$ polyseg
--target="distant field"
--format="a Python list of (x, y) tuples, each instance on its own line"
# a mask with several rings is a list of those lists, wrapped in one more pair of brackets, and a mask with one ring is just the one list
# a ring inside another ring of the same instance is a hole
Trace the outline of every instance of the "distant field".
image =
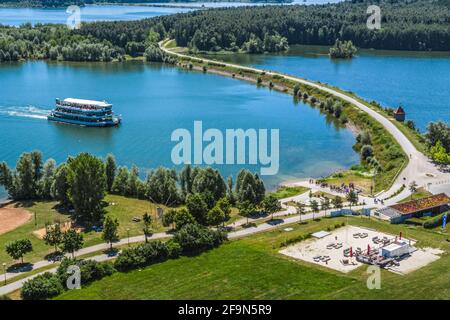
[[(450, 243), (445, 241), (446, 236), (417, 227), (408, 227), (404, 225), (391, 225), (384, 222), (351, 217), (327, 219), (302, 225), (298, 224), (292, 226), (294, 230), (287, 232), (281, 229), (230, 242), (218, 248), (195, 257), (185, 257), (156, 264), (142, 270), (125, 273), (117, 273), (80, 290), (69, 291), (57, 298), (62, 299), (450, 299), (450, 258), (448, 254)], [(426, 267), (405, 276), (398, 275), (382, 269), (382, 286), (380, 290), (368, 290), (366, 286), (366, 267), (364, 266), (348, 274), (344, 274), (322, 267), (291, 259), (278, 253), (281, 242), (315, 231), (324, 230), (346, 220), (351, 224), (374, 228), (393, 234), (403, 231), (404, 236), (413, 238), (419, 241), (418, 246), (440, 248), (446, 251), (442, 258)]]

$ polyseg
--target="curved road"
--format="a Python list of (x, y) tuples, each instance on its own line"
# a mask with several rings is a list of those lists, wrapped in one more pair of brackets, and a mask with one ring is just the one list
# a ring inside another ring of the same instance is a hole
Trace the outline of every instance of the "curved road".
[[(404, 184), (408, 186), (411, 182), (415, 181), (418, 186), (425, 187), (429, 184), (434, 185), (446, 185), (446, 190), (450, 190), (450, 172), (445, 173), (440, 171), (428, 158), (415, 148), (415, 147), (405, 135), (388, 119), (379, 113), (352, 97), (346, 94), (320, 84), (296, 77), (276, 72), (238, 65), (209, 59), (193, 57), (188, 55), (173, 52), (164, 47), (164, 41), (159, 42), (160, 49), (170, 55), (174, 55), (179, 57), (192, 59), (198, 61), (220, 63), (226, 66), (259, 73), (264, 72), (269, 75), (278, 75), (295, 82), (317, 88), (323, 91), (327, 92), (348, 102), (367, 113), (381, 124), (397, 141), (405, 153), (409, 158), (409, 163), (402, 171), (389, 189), (378, 195), (379, 198), (385, 198), (395, 193)], [(389, 203), (393, 203), (408, 196), (410, 192), (407, 187), (400, 194), (390, 199)]]

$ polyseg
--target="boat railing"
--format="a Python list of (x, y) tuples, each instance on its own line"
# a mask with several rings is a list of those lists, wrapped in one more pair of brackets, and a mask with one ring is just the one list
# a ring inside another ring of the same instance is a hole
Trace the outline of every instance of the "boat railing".
[(81, 109), (95, 110), (110, 109), (112, 108), (112, 105), (107, 105), (100, 107), (87, 104), (83, 104), (70, 102), (62, 101), (60, 99), (56, 99), (56, 105), (67, 107), (69, 107)]

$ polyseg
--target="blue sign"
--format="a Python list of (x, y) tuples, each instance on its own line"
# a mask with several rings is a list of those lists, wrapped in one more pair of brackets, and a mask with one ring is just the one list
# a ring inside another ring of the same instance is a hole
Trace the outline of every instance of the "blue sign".
[(442, 228), (445, 229), (446, 225), (447, 218), (447, 214), (444, 214), (443, 219), (443, 223)]

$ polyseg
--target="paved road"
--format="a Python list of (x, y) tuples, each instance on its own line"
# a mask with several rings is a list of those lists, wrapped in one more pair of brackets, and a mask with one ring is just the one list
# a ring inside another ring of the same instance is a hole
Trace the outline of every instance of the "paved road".
[[(379, 113), (350, 96), (346, 94), (320, 84), (296, 77), (276, 72), (222, 62), (219, 62), (227, 66), (260, 73), (264, 71), (268, 75), (278, 75), (295, 82), (313, 87), (329, 93), (350, 103), (367, 113), (381, 124), (397, 141), (409, 158), (409, 163), (402, 171), (389, 189), (378, 195), (379, 198), (386, 198), (398, 191), (403, 184), (408, 185), (414, 181), (420, 186), (432, 189), (434, 185), (439, 185), (441, 190), (448, 190), (450, 194), (450, 172), (445, 173), (440, 171), (428, 158), (415, 148), (409, 140), (392, 122)], [(165, 52), (169, 54), (205, 62), (218, 62), (210, 59), (198, 58), (170, 51), (163, 46), (163, 42), (160, 42), (160, 48)], [(406, 187), (400, 194), (389, 200), (389, 204), (393, 203), (408, 196), (410, 192)]]

